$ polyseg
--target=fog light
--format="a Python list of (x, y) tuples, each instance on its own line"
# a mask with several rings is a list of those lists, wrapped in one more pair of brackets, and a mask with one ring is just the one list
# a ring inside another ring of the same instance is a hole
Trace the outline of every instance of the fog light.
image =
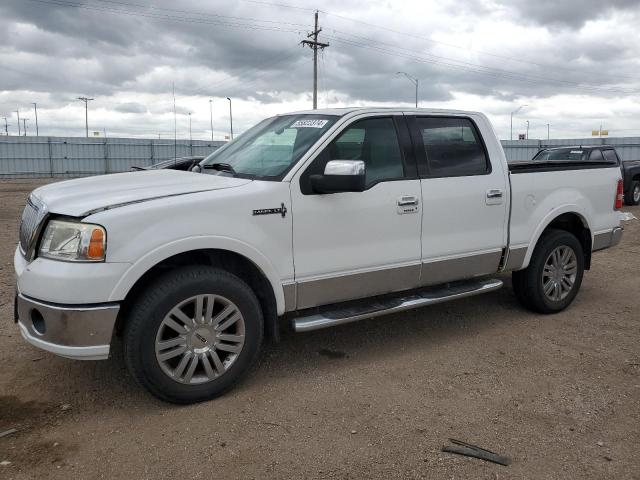
[(33, 328), (38, 334), (43, 335), (46, 331), (46, 327), (44, 319), (41, 313), (36, 309), (32, 309), (30, 313), (30, 317), (32, 324)]

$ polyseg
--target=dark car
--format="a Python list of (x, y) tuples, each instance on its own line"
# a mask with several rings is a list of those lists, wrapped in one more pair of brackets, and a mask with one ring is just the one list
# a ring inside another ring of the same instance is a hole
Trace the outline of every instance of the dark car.
[(536, 161), (552, 163), (578, 162), (587, 166), (591, 163), (610, 163), (619, 164), (622, 172), (624, 188), (623, 186), (625, 203), (628, 205), (636, 205), (640, 204), (640, 160), (621, 161), (614, 147), (603, 145), (595, 145), (591, 146), (577, 146), (557, 147), (542, 149), (533, 157), (532, 161)]
[(176, 159), (170, 159), (161, 161), (150, 166), (141, 167), (139, 166), (132, 166), (130, 170), (135, 171), (161, 169), (169, 169), (186, 171), (190, 171), (197, 164), (204, 159), (204, 156), (189, 156), (185, 157), (181, 157)]

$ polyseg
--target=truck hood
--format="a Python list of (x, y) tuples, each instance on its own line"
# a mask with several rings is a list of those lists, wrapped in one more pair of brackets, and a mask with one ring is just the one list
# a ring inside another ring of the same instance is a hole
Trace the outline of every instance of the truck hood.
[(156, 170), (104, 175), (72, 180), (50, 184), (37, 189), (32, 193), (45, 204), (49, 212), (79, 217), (83, 217), (96, 212), (140, 202), (180, 195), (236, 187), (249, 183), (252, 180), (172, 170)]

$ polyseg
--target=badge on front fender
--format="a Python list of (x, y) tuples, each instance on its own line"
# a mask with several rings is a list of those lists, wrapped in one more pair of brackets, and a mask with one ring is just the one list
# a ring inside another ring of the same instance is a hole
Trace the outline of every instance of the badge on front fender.
[(281, 207), (277, 208), (273, 208), (259, 209), (253, 210), (253, 215), (255, 216), (260, 215), (281, 214), (282, 218), (286, 217), (287, 209), (283, 202), (282, 204), (281, 202)]

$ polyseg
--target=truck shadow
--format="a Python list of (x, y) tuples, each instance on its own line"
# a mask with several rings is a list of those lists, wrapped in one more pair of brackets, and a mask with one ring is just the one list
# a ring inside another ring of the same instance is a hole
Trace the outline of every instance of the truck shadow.
[[(260, 360), (248, 377), (226, 395), (247, 394), (270, 383), (321, 374), (327, 371), (336, 372), (343, 368), (367, 368), (370, 363), (394, 358), (400, 351), (407, 354), (441, 347), (506, 323), (520, 323), (531, 319), (533, 315), (518, 305), (513, 295), (509, 276), (502, 276), (505, 287), (499, 291), (456, 301), (357, 322), (323, 330), (299, 334), (284, 330), (279, 343), (266, 343)], [(124, 405), (130, 408), (166, 409), (169, 405), (154, 398), (136, 384), (125, 368), (121, 342), (115, 340), (110, 360), (100, 362), (79, 362), (51, 356), (39, 369), (40, 375), (56, 377), (56, 382), (43, 381), (41, 388), (46, 395), (72, 402), (72, 397), (77, 397), (90, 410), (95, 412)]]

